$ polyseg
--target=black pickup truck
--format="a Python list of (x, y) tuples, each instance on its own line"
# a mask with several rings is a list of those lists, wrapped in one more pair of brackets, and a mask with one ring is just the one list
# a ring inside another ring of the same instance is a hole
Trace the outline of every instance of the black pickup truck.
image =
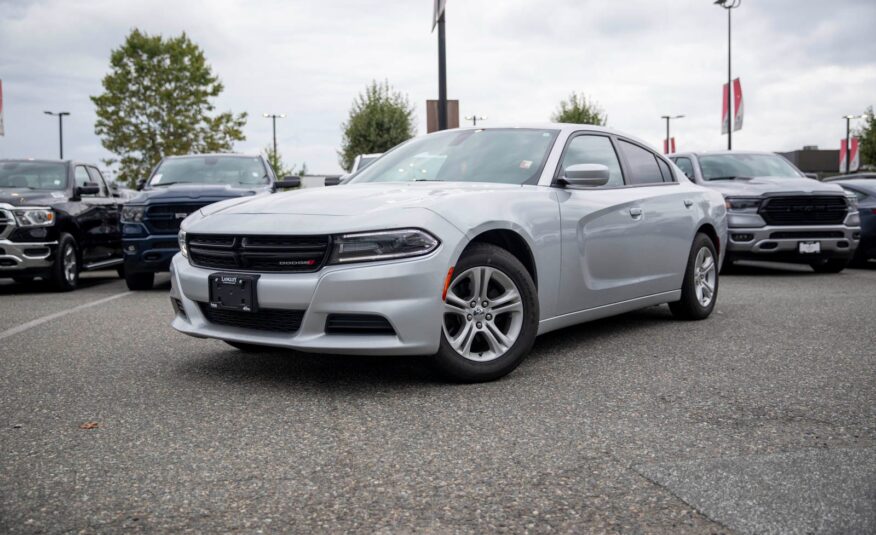
[(197, 155), (165, 157), (155, 168), (150, 177), (139, 185), (140, 193), (125, 203), (121, 215), (125, 264), (124, 270), (126, 282), (130, 290), (145, 290), (152, 287), (155, 273), (168, 271), (171, 259), (179, 250), (177, 236), (181, 222), (190, 214), (209, 204), (233, 198), (271, 193), (279, 189), (300, 186), (299, 177), (287, 177), (280, 182), (264, 157), (233, 154), (202, 154)]
[(112, 191), (95, 165), (65, 160), (5, 160), (0, 160), (0, 278), (11, 278), (22, 283), (37, 277), (47, 278), (58, 291), (72, 291), (77, 286), (80, 271), (114, 268), (121, 270), (123, 262), (119, 221), (120, 213), (120, 200)]

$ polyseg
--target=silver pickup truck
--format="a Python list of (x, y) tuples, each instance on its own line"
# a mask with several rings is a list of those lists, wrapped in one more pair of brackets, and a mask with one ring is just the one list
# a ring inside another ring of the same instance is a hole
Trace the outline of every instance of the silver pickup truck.
[(816, 272), (837, 273), (844, 269), (852, 257), (861, 237), (860, 221), (855, 199), (836, 184), (823, 183), (808, 177), (784, 158), (773, 153), (725, 151), (705, 153), (678, 153), (670, 157), (692, 181), (722, 192), (728, 210), (729, 240), (724, 266), (729, 268), (734, 260), (745, 259), (809, 264)]

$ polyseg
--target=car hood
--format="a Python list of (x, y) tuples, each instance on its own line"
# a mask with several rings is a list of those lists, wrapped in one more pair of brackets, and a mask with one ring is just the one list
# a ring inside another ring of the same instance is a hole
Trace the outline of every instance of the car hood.
[(706, 181), (704, 185), (719, 191), (726, 196), (756, 196), (782, 194), (801, 194), (805, 195), (816, 194), (833, 194), (844, 195), (844, 190), (836, 184), (824, 183), (814, 179), (798, 177), (755, 177), (753, 178), (741, 178), (732, 180)]
[(520, 190), (521, 186), (504, 184), (445, 182), (432, 182), (402, 183), (387, 183), (354, 184), (321, 188), (309, 188), (234, 202), (222, 203), (201, 210), (206, 215), (220, 212), (224, 214), (279, 214), (333, 216), (364, 216), (379, 211), (412, 208), (427, 208), (441, 213), (443, 207), (453, 205), (454, 201), (462, 196), (482, 195), (487, 196), (498, 191)]
[(265, 193), (269, 190), (266, 186), (245, 188), (235, 187), (228, 185), (205, 185), (177, 184), (140, 191), (137, 195), (125, 202), (132, 204), (141, 204), (159, 202), (214, 201), (255, 195), (259, 193)]
[(2, 188), (0, 191), (0, 203), (6, 203), (15, 206), (29, 206), (40, 205), (44, 206), (66, 201), (67, 197), (66, 192), (60, 191), (32, 190), (28, 188)]

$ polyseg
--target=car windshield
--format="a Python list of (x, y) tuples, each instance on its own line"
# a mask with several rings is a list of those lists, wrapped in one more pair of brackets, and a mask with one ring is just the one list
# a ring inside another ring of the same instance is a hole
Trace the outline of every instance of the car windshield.
[(200, 157), (170, 158), (161, 163), (148, 184), (152, 187), (158, 187), (181, 183), (190, 184), (235, 185), (253, 186), (268, 184), (267, 172), (260, 158), (243, 156), (204, 156)]
[(720, 154), (699, 156), (699, 160), (704, 180), (724, 180), (742, 177), (776, 177), (797, 178), (805, 176), (786, 160), (780, 156), (767, 154)]
[(417, 138), (406, 143), (386, 154), (354, 177), (350, 183), (383, 182), (435, 181), (488, 182), (495, 183), (523, 184), (536, 178), (541, 171), (550, 149), (557, 135), (557, 130), (521, 129), (471, 129), (444, 132)]
[(27, 162), (5, 162), (0, 165), (0, 188), (23, 188), (35, 190), (64, 190), (67, 185), (67, 169), (65, 164), (61, 163)]

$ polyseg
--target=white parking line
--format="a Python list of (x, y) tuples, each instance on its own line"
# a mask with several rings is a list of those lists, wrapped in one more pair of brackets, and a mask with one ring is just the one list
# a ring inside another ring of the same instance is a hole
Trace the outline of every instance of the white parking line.
[(98, 305), (123, 297), (133, 292), (127, 291), (77, 306), (70, 309), (55, 313), (35, 319), (7, 330), (0, 332), (0, 340), (7, 338), (45, 323), (78, 311)]

